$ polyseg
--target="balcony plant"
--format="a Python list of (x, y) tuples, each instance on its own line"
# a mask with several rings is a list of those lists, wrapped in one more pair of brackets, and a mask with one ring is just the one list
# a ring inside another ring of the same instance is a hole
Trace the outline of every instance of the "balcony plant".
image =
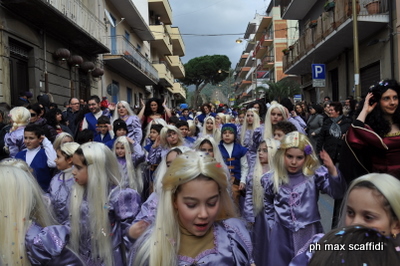
[(315, 28), (317, 25), (317, 20), (311, 20), (309, 23), (309, 28)]
[(380, 3), (382, 3), (378, 0), (368, 0), (364, 1), (364, 6), (367, 10), (370, 15), (379, 13), (380, 9)]
[(324, 4), (324, 8), (325, 12), (328, 12), (334, 10), (335, 6), (335, 1), (328, 1)]
[(290, 52), (290, 50), (286, 48), (282, 50), (282, 52), (284, 55), (288, 55)]

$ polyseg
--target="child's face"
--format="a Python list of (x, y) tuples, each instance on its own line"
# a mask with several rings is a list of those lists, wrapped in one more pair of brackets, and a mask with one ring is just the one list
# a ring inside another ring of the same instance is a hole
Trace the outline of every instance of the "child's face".
[(271, 122), (272, 124), (276, 124), (280, 121), (283, 121), (284, 120), (283, 115), (278, 108), (273, 108), (275, 109), (271, 110), (270, 117), (271, 115)]
[(356, 225), (360, 225), (372, 228), (377, 230), (386, 236), (390, 236), (392, 234), (397, 234), (400, 232), (399, 227), (399, 221), (394, 222), (391, 217), (389, 211), (385, 210), (383, 202), (383, 195), (379, 195), (379, 193), (372, 189), (364, 187), (354, 187), (349, 194), (346, 207), (347, 208), (346, 213), (345, 226)]
[(213, 121), (210, 119), (206, 121), (206, 130), (208, 131), (212, 131), (214, 128)]
[(108, 125), (106, 124), (98, 124), (97, 127), (99, 132), (104, 135), (107, 134), (108, 130)]
[(297, 173), (301, 171), (305, 162), (305, 152), (297, 148), (290, 148), (285, 151), (284, 158), (284, 165), (289, 174), (292, 174)]
[(212, 145), (211, 145), (208, 143), (203, 143), (199, 148), (199, 150), (206, 153), (212, 157), (214, 157), (214, 154)]
[(262, 143), (261, 143), (258, 149), (258, 156), (261, 164), (268, 164), (268, 150), (267, 146), (265, 142), (264, 142)]
[(186, 126), (181, 126), (179, 129), (183, 137), (186, 137), (187, 136), (189, 132), (189, 128)]
[(189, 111), (187, 110), (186, 110), (182, 112), (183, 116), (188, 116), (189, 115)]
[(125, 149), (123, 144), (121, 143), (117, 143), (115, 147), (115, 152), (117, 157), (122, 158), (120, 157), (125, 157)]
[(220, 116), (217, 115), (215, 118), (216, 125), (217, 124), (219, 125), (222, 124), (222, 120)]
[(43, 140), (43, 137), (39, 137), (33, 132), (25, 131), (24, 134), (24, 143), (28, 150), (29, 149), (34, 149), (38, 147), (39, 147)]
[(222, 139), (224, 143), (229, 144), (233, 142), (235, 137), (233, 132), (232, 132), (229, 130), (225, 130), (222, 135)]
[(281, 141), (285, 136), (285, 134), (282, 130), (278, 129), (277, 129), (275, 130), (274, 131), (274, 139), (277, 140)]
[(149, 135), (149, 137), (151, 141), (155, 141), (158, 136), (159, 136), (159, 132), (155, 131), (157, 130), (151, 129)]
[(196, 236), (204, 236), (213, 224), (219, 212), (220, 202), (219, 188), (217, 183), (215, 181), (196, 178), (180, 186), (180, 188), (176, 195), (174, 202), (174, 206), (181, 224), (185, 228), (192, 234)]
[(69, 157), (67, 160), (66, 158), (59, 149), (58, 151), (57, 149), (57, 156), (55, 160), (56, 166), (58, 170), (64, 170), (70, 168), (72, 165), (72, 157)]
[(254, 121), (254, 114), (251, 112), (247, 112), (246, 117), (246, 121), (248, 125), (252, 125)]
[(80, 155), (75, 154), (74, 153), (72, 162), (73, 164), (73, 168), (72, 173), (74, 176), (76, 183), (77, 183), (82, 186), (84, 186), (87, 184), (88, 180), (88, 170), (86, 165), (84, 165), (82, 159)]
[(166, 160), (166, 165), (168, 169), (175, 158), (176, 159), (178, 155), (179, 154), (175, 151), (172, 151), (167, 155)]
[(243, 124), (245, 115), (243, 114), (239, 114), (238, 119), (240, 124), (242, 125)]
[(125, 136), (127, 135), (127, 131), (125, 129), (121, 128), (117, 130), (116, 133), (116, 137)]
[(174, 146), (177, 145), (177, 144), (179, 140), (178, 134), (174, 131), (168, 131), (167, 134), (167, 141), (170, 146)]

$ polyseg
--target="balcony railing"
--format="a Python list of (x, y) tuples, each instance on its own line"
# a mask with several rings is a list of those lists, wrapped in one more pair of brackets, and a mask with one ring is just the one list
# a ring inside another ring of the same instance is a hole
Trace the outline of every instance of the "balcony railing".
[(77, 25), (87, 32), (93, 37), (104, 44), (105, 42), (103, 37), (105, 32), (105, 24), (84, 5), (83, 5), (82, 1), (76, 0), (44, 0), (58, 10), (64, 15)]
[[(293, 48), (288, 55), (283, 57), (283, 69), (286, 70), (295, 64), (302, 58), (312, 49), (328, 39), (325, 39), (332, 34), (331, 33), (339, 29), (341, 25), (346, 23), (348, 19), (352, 19), (352, 13), (351, 2), (347, 0), (336, 0), (334, 11), (322, 12), (318, 19), (311, 24), (311, 22), (305, 26), (307, 27), (297, 41), (293, 44)], [(374, 14), (369, 14), (365, 6), (360, 5), (359, 10), (357, 7), (358, 13), (358, 21), (384, 22), (387, 20), (388, 8), (387, 0), (380, 0), (380, 7), (378, 13)]]
[(124, 37), (126, 36), (117, 36), (113, 37), (109, 37), (110, 42), (109, 47), (111, 47), (111, 55), (120, 55), (133, 64), (152, 79), (158, 82), (158, 73), (149, 60), (140, 53), (129, 40)]

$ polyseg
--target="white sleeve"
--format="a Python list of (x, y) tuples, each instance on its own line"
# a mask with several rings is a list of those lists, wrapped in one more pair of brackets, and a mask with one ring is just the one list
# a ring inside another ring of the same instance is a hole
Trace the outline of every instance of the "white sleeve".
[(242, 156), (240, 160), (241, 166), (241, 178), (240, 182), (246, 184), (246, 179), (248, 175), (249, 169), (248, 165), (247, 156), (245, 155), (243, 156)]
[(47, 163), (48, 167), (53, 168), (57, 167), (56, 166), (55, 160), (57, 156), (56, 152), (53, 147), (52, 143), (45, 137), (42, 142), (42, 145), (45, 150), (45, 151), (47, 158)]
[(84, 117), (82, 125), (82, 130), (83, 130), (88, 128), (88, 123), (86, 119), (86, 117)]

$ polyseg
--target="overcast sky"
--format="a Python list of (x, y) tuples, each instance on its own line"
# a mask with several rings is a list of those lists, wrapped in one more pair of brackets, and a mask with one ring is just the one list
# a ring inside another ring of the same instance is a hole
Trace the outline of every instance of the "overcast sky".
[[(172, 26), (178, 26), (182, 35), (186, 50), (186, 55), (180, 59), (185, 63), (195, 57), (214, 54), (227, 55), (231, 62), (231, 68), (235, 67), (246, 44), (245, 41), (240, 44), (235, 43), (235, 39), (242, 38), (249, 21), (253, 19), (256, 13), (264, 14), (270, 0), (174, 0), (169, 0), (172, 9), (173, 17), (173, 22)], [(211, 35), (222, 35), (220, 36), (190, 36), (193, 35)]]

